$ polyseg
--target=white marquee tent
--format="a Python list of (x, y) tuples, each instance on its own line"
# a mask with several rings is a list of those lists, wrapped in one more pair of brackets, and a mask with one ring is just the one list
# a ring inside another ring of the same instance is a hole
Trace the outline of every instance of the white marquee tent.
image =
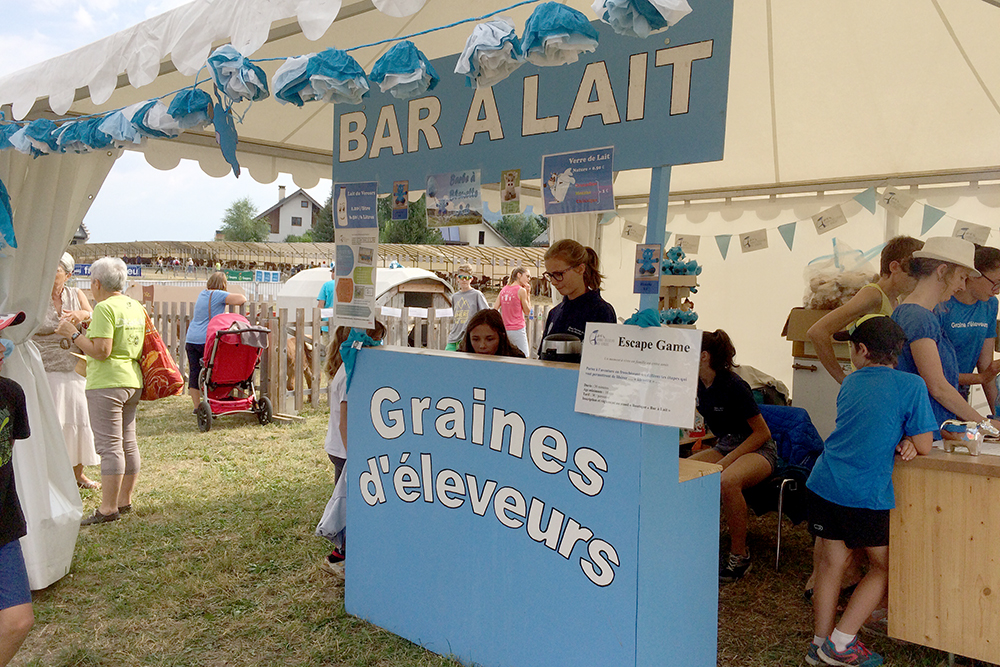
[[(1000, 9), (990, 0), (913, 0), (909, 2), (753, 0), (735, 5), (725, 158), (720, 162), (674, 168), (667, 232), (702, 236), (698, 259), (705, 267), (697, 303), (701, 328), (726, 327), (734, 336), (742, 360), (787, 381), (787, 346), (777, 336), (786, 313), (800, 298), (804, 264), (830, 250), (830, 236), (818, 236), (809, 218), (831, 205), (842, 204), (849, 222), (834, 235), (865, 251), (895, 233), (921, 234), (920, 204), (901, 216), (880, 209), (873, 215), (851, 200), (868, 186), (903, 185), (917, 202), (946, 212), (932, 233), (949, 235), (957, 219), (993, 227), (1000, 202), (1000, 41)], [(11, 118), (82, 115), (119, 108), (190, 86), (212, 47), (230, 41), (246, 55), (264, 59), (297, 56), (331, 46), (345, 48), (409, 34), (502, 8), (514, 0), (199, 0), (80, 49), (0, 79), (0, 105)], [(9, 150), (0, 152), (0, 177), (11, 193), (19, 248), (0, 258), (0, 311), (28, 310), (30, 322), (8, 333), (20, 343), (38, 322), (56, 261), (96, 195), (120, 151), (33, 159)], [(299, 187), (310, 188), (332, 171), (333, 111), (329, 105), (283, 106), (272, 98), (254, 104), (239, 127), (239, 161), (251, 178), (267, 183), (288, 172)], [(632, 273), (634, 243), (620, 238), (621, 220), (642, 221), (649, 187), (649, 170), (618, 174), (615, 186), (622, 217), (585, 234), (556, 219), (553, 224), (554, 239), (571, 234), (600, 245), (605, 272), (612, 275), (610, 297), (626, 317), (635, 302), (626, 286)], [(150, 140), (138, 148), (154, 168), (171, 169), (183, 158), (196, 160), (207, 174), (220, 177), (230, 174), (210, 132), (188, 132), (171, 141)], [(65, 534), (74, 534), (80, 506), (69, 470), (52, 465), (53, 492), (42, 499)], [(22, 345), (5, 370), (25, 385), (36, 411), (48, 394), (31, 380), (41, 368), (37, 355)], [(413, 39), (430, 59), (459, 52), (472, 28), (467, 24)], [(68, 569), (68, 558), (49, 554), (43, 543), (26, 551), (42, 566), (31, 573), (33, 588), (49, 584)], [(747, 254), (734, 245), (724, 261), (713, 237), (765, 229), (769, 248)], [(28, 466), (19, 466), (19, 488), (44, 488), (45, 464), (30, 467), (35, 480), (24, 480)], [(388, 44), (353, 53), (367, 71)], [(787, 248), (776, 228), (800, 221), (792, 250)], [(526, 4), (507, 13), (520, 27), (534, 7)], [(407, 4), (420, 9), (406, 17), (388, 15)], [(569, 4), (589, 14), (590, 0), (570, 0)], [(34, 431), (46, 439), (53, 426), (45, 421)], [(280, 62), (260, 63), (271, 76)], [(36, 534), (42, 529), (29, 511), (28, 520)]]

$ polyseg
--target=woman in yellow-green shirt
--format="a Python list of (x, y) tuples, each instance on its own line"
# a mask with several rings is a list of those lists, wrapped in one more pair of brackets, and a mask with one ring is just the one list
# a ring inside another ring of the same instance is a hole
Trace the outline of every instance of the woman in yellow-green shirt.
[(91, 291), (96, 302), (89, 327), (85, 335), (66, 317), (55, 331), (76, 344), (87, 357), (87, 395), (89, 415), (97, 452), (101, 458), (102, 501), (94, 513), (82, 521), (80, 525), (90, 525), (114, 521), (131, 509), (133, 491), (140, 466), (140, 458), (135, 435), (135, 418), (143, 384), (143, 379), (139, 362), (145, 333), (145, 316), (142, 304), (122, 294), (127, 276), (127, 267), (119, 258), (103, 257), (91, 265)]

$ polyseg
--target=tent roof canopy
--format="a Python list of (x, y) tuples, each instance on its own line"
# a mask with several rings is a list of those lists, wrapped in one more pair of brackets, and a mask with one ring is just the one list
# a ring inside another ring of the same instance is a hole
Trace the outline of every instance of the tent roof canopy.
[[(769, 3), (735, 3), (725, 159), (720, 162), (675, 167), (671, 183), (673, 193), (695, 197), (734, 196), (747, 191), (769, 194), (806, 189), (851, 188), (896, 179), (981, 180), (1000, 177), (1000, 40), (1000, 8), (976, 0), (915, 0), (904, 5), (853, 0), (836, 3), (802, 3), (795, 0), (773, 0)], [(212, 47), (230, 41), (252, 58), (280, 58), (314, 52), (329, 46), (347, 48), (410, 34), (502, 8), (510, 3), (493, 0), (428, 0), (421, 11), (404, 19), (381, 15), (368, 0), (344, 0), (336, 20), (330, 23), (337, 0), (199, 0), (88, 46), (0, 79), (0, 105), (12, 103), (14, 116), (38, 117), (54, 111), (75, 116), (114, 109), (187, 87)], [(311, 187), (332, 173), (333, 107), (318, 102), (294, 109), (271, 98), (254, 104), (239, 127), (239, 160), (257, 182), (272, 183), (280, 172), (291, 174), (298, 187)], [(182, 158), (196, 159), (206, 173), (218, 177), (231, 173), (210, 132), (188, 132), (173, 140), (150, 140), (139, 148), (154, 167), (169, 170)], [(431, 59), (460, 52), (472, 26), (465, 24), (413, 39)], [(642, 203), (648, 190), (648, 172), (620, 173), (615, 192), (627, 201)], [(367, 71), (391, 43), (352, 53)], [(506, 13), (520, 28), (534, 7), (528, 4)], [(589, 0), (571, 0), (567, 3), (592, 16)], [(281, 62), (259, 63), (271, 77)]]

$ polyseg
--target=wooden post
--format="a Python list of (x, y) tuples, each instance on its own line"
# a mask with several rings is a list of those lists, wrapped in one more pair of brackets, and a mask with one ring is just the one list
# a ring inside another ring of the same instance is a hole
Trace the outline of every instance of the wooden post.
[(295, 318), (295, 337), (294, 360), (295, 365), (294, 388), (294, 407), (296, 414), (302, 411), (304, 403), (304, 394), (305, 376), (304, 372), (305, 358), (304, 348), (305, 328), (304, 308), (297, 308)]
[(436, 334), (435, 327), (437, 324), (435, 308), (431, 307), (428, 311), (427, 323), (428, 327), (428, 332), (426, 344), (428, 349), (440, 349), (437, 345), (438, 337)]
[(312, 352), (312, 363), (313, 381), (310, 393), (310, 402), (313, 408), (318, 408), (320, 392), (319, 389), (323, 384), (321, 381), (322, 377), (321, 358), (326, 358), (322, 353), (325, 348), (325, 340), (322, 331), (322, 322), (319, 308), (313, 308), (312, 312), (313, 314), (311, 330), (313, 347)]
[(287, 376), (288, 372), (287, 361), (287, 330), (288, 312), (287, 308), (282, 308), (278, 310), (278, 339), (277, 354), (278, 364), (277, 373), (274, 382), (278, 398), (275, 408), (279, 413), (287, 413)]

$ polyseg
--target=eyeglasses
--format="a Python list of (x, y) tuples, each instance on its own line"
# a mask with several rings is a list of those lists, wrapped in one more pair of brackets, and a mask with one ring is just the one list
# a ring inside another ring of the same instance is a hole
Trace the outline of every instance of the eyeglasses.
[(563, 279), (565, 274), (573, 270), (582, 264), (578, 264), (561, 271), (543, 272), (542, 276), (551, 281), (557, 282), (561, 282)]
[(991, 290), (996, 293), (1000, 288), (1000, 280), (995, 281), (989, 278), (984, 272), (979, 275), (991, 284)]
[(459, 280), (471, 280), (473, 276), (465, 275), (460, 275), (462, 274), (455, 276)]

